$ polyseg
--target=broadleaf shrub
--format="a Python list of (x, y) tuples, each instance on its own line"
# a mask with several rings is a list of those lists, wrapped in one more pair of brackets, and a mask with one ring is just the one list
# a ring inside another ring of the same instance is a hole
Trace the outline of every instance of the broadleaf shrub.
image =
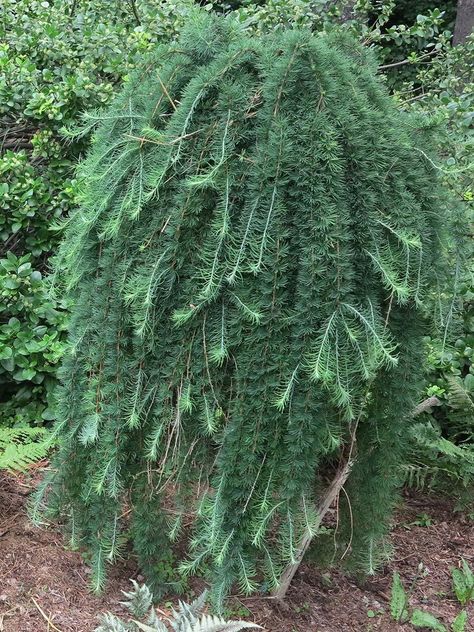
[(0, 231), (0, 299), (0, 424), (41, 424), (53, 417), (52, 396), (57, 366), (63, 350), (68, 305), (51, 297), (47, 280), (49, 254), (56, 249), (59, 239), (58, 222), (75, 208), (78, 185), (74, 176), (74, 166), (88, 144), (87, 136), (68, 143), (63, 137), (62, 128), (76, 121), (83, 111), (106, 105), (133, 67), (138, 56), (152, 48), (157, 41), (171, 38), (185, 18), (189, 5), (185, 2), (140, 2), (140, 26), (127, 3), (106, 1), (50, 2), (31, 0), (3, 0), (0, 21)]
[(438, 331), (425, 338), (426, 350), (427, 396), (437, 396), (442, 404), (434, 408), (431, 414), (418, 419), (413, 431), (408, 479), (418, 487), (429, 487), (439, 492), (446, 492), (458, 499), (457, 507), (471, 511), (474, 482), (474, 411), (472, 402), (474, 394), (474, 320), (473, 217), (474, 202), (473, 185), (474, 174), (473, 139), (474, 84), (471, 70), (474, 63), (474, 35), (462, 46), (452, 47), (448, 45), (425, 67), (421, 67), (417, 75), (418, 90), (410, 83), (400, 86), (398, 94), (402, 107), (415, 112), (429, 113), (442, 121), (445, 132), (438, 139), (439, 162), (437, 168), (445, 185), (459, 205), (460, 210), (455, 223), (454, 234), (469, 244), (467, 248), (458, 247), (456, 256), (451, 256), (453, 278), (457, 289), (455, 297), (442, 308), (444, 295), (435, 274), (432, 279), (432, 294), (440, 299), (437, 309), (439, 326)]

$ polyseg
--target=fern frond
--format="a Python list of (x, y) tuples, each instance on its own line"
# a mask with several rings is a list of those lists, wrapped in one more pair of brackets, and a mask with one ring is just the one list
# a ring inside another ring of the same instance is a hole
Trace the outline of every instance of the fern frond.
[(152, 606), (153, 596), (150, 590), (146, 584), (139, 585), (133, 578), (131, 581), (134, 589), (128, 592), (122, 590), (122, 592), (127, 601), (119, 602), (129, 610), (134, 617), (139, 618), (144, 617)]
[(0, 427), (0, 469), (17, 470), (23, 470), (33, 463), (42, 459), (46, 456), (51, 447), (51, 443), (46, 429), (37, 427), (28, 427), (8, 428)]
[(240, 621), (226, 621), (220, 617), (211, 615), (203, 615), (201, 618), (193, 622), (187, 622), (180, 632), (238, 632), (245, 629), (261, 629), (261, 627), (256, 624)]
[[(130, 632), (129, 626), (127, 625), (116, 616), (110, 613), (106, 613), (106, 614), (102, 616), (101, 624), (96, 628), (94, 632)], [(165, 630), (162, 632), (167, 632), (165, 627)]]

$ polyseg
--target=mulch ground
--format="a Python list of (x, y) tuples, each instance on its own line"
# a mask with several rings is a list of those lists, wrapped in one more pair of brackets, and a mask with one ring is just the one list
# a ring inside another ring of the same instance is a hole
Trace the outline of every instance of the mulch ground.
[[(462, 556), (474, 567), (474, 525), (461, 514), (455, 512), (449, 500), (411, 495), (397, 514), (393, 534), (394, 555), (391, 563), (378, 575), (362, 586), (338, 571), (323, 572), (303, 564), (295, 578), (284, 605), (280, 605), (269, 599), (245, 598), (233, 600), (234, 618), (245, 617), (258, 623), (268, 632), (349, 632), (356, 631), (407, 632), (413, 629), (410, 624), (399, 625), (390, 620), (390, 588), (393, 571), (398, 571), (405, 586), (412, 589), (410, 603), (412, 607), (429, 611), (440, 619), (448, 629), (460, 608), (452, 592), (450, 568), (459, 564)], [(129, 588), (129, 578), (141, 578), (133, 560), (127, 560), (113, 567), (105, 593), (98, 598), (88, 591), (89, 570), (79, 554), (66, 549), (60, 532), (54, 528), (40, 529), (33, 527), (27, 518), (25, 506), (36, 476), (26, 475), (11, 476), (4, 473), (0, 475), (0, 632), (92, 632), (98, 624), (98, 618), (104, 611), (125, 614), (119, 602), (122, 597), (121, 591)], [(474, 608), (472, 604), (468, 607), (470, 619), (466, 632), (474, 631)]]

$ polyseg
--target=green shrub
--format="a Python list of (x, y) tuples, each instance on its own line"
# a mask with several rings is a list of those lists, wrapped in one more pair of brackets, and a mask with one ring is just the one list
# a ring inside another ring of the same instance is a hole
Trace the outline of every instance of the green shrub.
[(15, 422), (21, 421), (36, 422), (53, 419), (52, 408), (48, 406), (51, 396), (51, 388), (55, 382), (56, 367), (63, 351), (62, 334), (65, 328), (65, 314), (49, 296), (40, 271), (32, 269), (31, 261), (33, 258), (31, 253), (17, 258), (10, 250), (5, 259), (0, 259), (0, 282), (2, 301), (0, 305), (0, 383), (4, 397), (9, 398), (2, 406), (4, 421)]
[(137, 555), (150, 578), (160, 584), (156, 569), (167, 548), (162, 494), (173, 497), (177, 514), (192, 503), (194, 486), (204, 485), (188, 572), (205, 564), (210, 568), (215, 597), (219, 602), (236, 580), (247, 593), (258, 587), (257, 568), (264, 568), (266, 587), (277, 584), (282, 566), (293, 559), (303, 532), (316, 530), (314, 490), (356, 439), (358, 455), (345, 490), (351, 501), (350, 517), (341, 500), (341, 534), (351, 525), (352, 557), (370, 573), (375, 569), (399, 477), (411, 411), (422, 378), (421, 337), (429, 311), (431, 274), (444, 278), (443, 230), (450, 224), (426, 143), (430, 122), (402, 116), (374, 77), (374, 60), (350, 38), (334, 35), (316, 37), (299, 30), (258, 38), (247, 36), (235, 21), (198, 18), (178, 44), (163, 48), (146, 61), (106, 113), (87, 115), (78, 134), (98, 125), (91, 152), (80, 170), (84, 183), (81, 209), (72, 217), (56, 263), (56, 274), (74, 303), (69, 353), (62, 370), (61, 443), (54, 486), (63, 510), (72, 511), (75, 534), (93, 555), (95, 588), (103, 584), (105, 559), (114, 559), (120, 537), (123, 491), (130, 491), (133, 505), (130, 532)]
[[(460, 248), (457, 256), (451, 258), (452, 274), (458, 291), (455, 299), (447, 303), (447, 309), (438, 308), (440, 328), (436, 334), (425, 338), (426, 348), (427, 396), (438, 396), (441, 405), (434, 408), (431, 417), (418, 418), (414, 428), (409, 471), (411, 482), (417, 486), (429, 485), (433, 489), (455, 495), (461, 500), (460, 507), (468, 507), (471, 502), (474, 485), (474, 408), (472, 403), (474, 396), (474, 268), (474, 243), (471, 237), (473, 224), (474, 194), (473, 188), (474, 168), (473, 154), (474, 148), (473, 126), (474, 120), (474, 84), (471, 70), (474, 64), (474, 36), (462, 46), (448, 47), (427, 66), (418, 72), (417, 79), (424, 91), (403, 93), (412, 86), (401, 86), (399, 95), (404, 107), (416, 112), (429, 112), (444, 122), (446, 131), (439, 139), (439, 173), (462, 210), (457, 221), (455, 231), (459, 237), (468, 239), (471, 247), (465, 252)], [(437, 277), (432, 277), (432, 292), (441, 298), (439, 305), (443, 304), (443, 290), (439, 287)]]

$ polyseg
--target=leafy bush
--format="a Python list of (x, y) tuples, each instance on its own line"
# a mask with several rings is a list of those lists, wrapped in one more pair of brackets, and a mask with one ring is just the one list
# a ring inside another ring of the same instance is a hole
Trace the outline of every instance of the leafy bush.
[(8, 401), (2, 405), (4, 420), (13, 423), (48, 420), (53, 418), (52, 408), (48, 406), (52, 386), (55, 382), (56, 366), (63, 352), (62, 333), (65, 328), (65, 314), (49, 296), (40, 271), (32, 269), (32, 254), (27, 254), (19, 258), (9, 250), (5, 259), (0, 259), (0, 280), (2, 300), (0, 307), (0, 382)]
[(380, 1), (358, 0), (356, 2), (323, 0), (316, 2), (309, 0), (273, 0), (264, 3), (245, 2), (234, 11), (241, 22), (248, 24), (258, 33), (287, 28), (294, 25), (307, 27), (314, 31), (332, 30), (335, 26), (348, 30), (366, 44), (370, 43), (374, 49), (381, 64), (387, 64), (387, 81), (392, 86), (398, 85), (408, 78), (414, 78), (417, 72), (417, 63), (430, 57), (445, 46), (450, 40), (453, 17), (454, 1), (443, 3), (442, 8), (437, 8), (436, 3), (424, 3), (424, 8), (414, 12), (409, 7), (400, 7), (398, 2), (391, 0)]
[(0, 260), (0, 424), (42, 423), (54, 417), (51, 393), (59, 360), (63, 350), (67, 304), (51, 298), (45, 277), (48, 271), (47, 258), (57, 247), (59, 233), (55, 228), (60, 218), (67, 216), (76, 205), (78, 184), (74, 176), (74, 166), (87, 145), (87, 137), (66, 144), (61, 132), (62, 127), (76, 121), (82, 112), (108, 103), (135, 63), (136, 57), (149, 50), (160, 40), (169, 39), (184, 20), (188, 9), (185, 2), (141, 2), (140, 26), (128, 3), (104, 1), (54, 2), (27, 0), (3, 0), (0, 25), (0, 122), (2, 141), (0, 145)]
[[(422, 91), (413, 91), (412, 83), (400, 88), (399, 97), (404, 107), (416, 112), (428, 112), (446, 123), (446, 132), (439, 137), (439, 154), (443, 160), (437, 167), (440, 175), (460, 206), (461, 212), (457, 221), (456, 232), (460, 239), (467, 237), (471, 245), (467, 253), (458, 248), (458, 256), (452, 258), (453, 277), (457, 286), (457, 296), (446, 312), (440, 311), (438, 320), (441, 324), (437, 335), (425, 338), (427, 349), (427, 396), (437, 396), (442, 404), (434, 409), (431, 417), (419, 418), (414, 428), (409, 472), (411, 481), (419, 487), (428, 484), (431, 488), (459, 495), (463, 506), (470, 502), (474, 485), (474, 410), (472, 401), (474, 396), (474, 270), (472, 266), (474, 251), (471, 235), (473, 224), (474, 194), (472, 186), (474, 175), (473, 151), (474, 87), (471, 70), (474, 64), (474, 36), (464, 46), (446, 47), (429, 65), (418, 72), (417, 79)], [(432, 293), (444, 296), (434, 276)]]

